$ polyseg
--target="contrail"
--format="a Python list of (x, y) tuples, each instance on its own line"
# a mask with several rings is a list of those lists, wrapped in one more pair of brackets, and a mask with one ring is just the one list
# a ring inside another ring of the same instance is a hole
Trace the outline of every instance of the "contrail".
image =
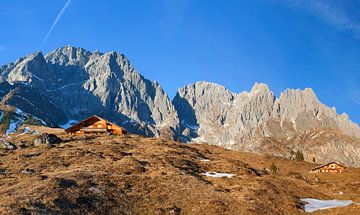
[(67, 0), (67, 1), (62, 9), (61, 9), (56, 18), (52, 24), (49, 30), (43, 40), (42, 45), (44, 45), (50, 36), (52, 32), (56, 26), (57, 24), (61, 19), (64, 13), (70, 4), (72, 0)]

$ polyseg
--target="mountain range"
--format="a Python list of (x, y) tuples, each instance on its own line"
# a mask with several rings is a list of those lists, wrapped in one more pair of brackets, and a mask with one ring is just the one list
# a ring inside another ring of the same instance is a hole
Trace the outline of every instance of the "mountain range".
[[(218, 145), (225, 148), (293, 158), (296, 151), (301, 151), (304, 155), (305, 160), (321, 163), (335, 160), (351, 166), (360, 166), (360, 127), (351, 121), (346, 114), (338, 114), (335, 109), (321, 103), (312, 89), (286, 89), (278, 99), (266, 84), (256, 83), (249, 92), (234, 93), (217, 84), (202, 81), (180, 88), (172, 101), (157, 81), (149, 81), (140, 74), (123, 54), (115, 52), (102, 53), (98, 51), (90, 52), (80, 48), (65, 46), (44, 55), (40, 52), (36, 52), (17, 61), (0, 67), (0, 92), (1, 104), (0, 123), (4, 121), (5, 107), (12, 106), (36, 119), (42, 124), (52, 127), (65, 127), (90, 115), (97, 114), (124, 127), (130, 132), (150, 136), (178, 139), (187, 142), (197, 142)], [(14, 118), (8, 117), (8, 125), (17, 128), (26, 120), (16, 124)], [(4, 128), (5, 134), (10, 128)]]

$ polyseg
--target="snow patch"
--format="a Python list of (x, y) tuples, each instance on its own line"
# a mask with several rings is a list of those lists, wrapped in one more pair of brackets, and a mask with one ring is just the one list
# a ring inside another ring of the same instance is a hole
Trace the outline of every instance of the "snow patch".
[(198, 130), (199, 128), (199, 126), (197, 125), (190, 125), (184, 122), (186, 121), (182, 120), (181, 122), (184, 126), (189, 128), (193, 130)]
[(305, 204), (305, 211), (308, 212), (313, 212), (317, 210), (327, 209), (331, 208), (348, 206), (349, 205), (353, 203), (355, 203), (351, 200), (324, 200), (309, 198), (302, 198), (301, 200), (305, 202), (307, 202), (307, 204)]
[(33, 116), (31, 116), (42, 123), (40, 124), (47, 125), (47, 123), (41, 119), (37, 117)]
[(203, 162), (210, 162), (210, 160), (208, 159), (201, 159), (198, 161)]
[(19, 135), (19, 136), (22, 135), (29, 133), (31, 129), (28, 127), (26, 127), (22, 130), (24, 131), (20, 134)]
[(192, 138), (191, 141), (193, 143), (202, 143), (206, 142), (205, 138), (201, 137), (195, 137), (197, 138)]
[(32, 77), (34, 77), (39, 80), (44, 82), (44, 79), (42, 79), (37, 76), (33, 74), (32, 73)]
[(24, 122), (24, 119), (22, 118), (18, 118), (18, 120), (17, 121), (13, 120), (10, 120), (10, 123), (8, 129), (6, 131), (6, 135), (16, 132), (17, 128)]
[(79, 84), (84, 84), (86, 81), (87, 80), (83, 81), (72, 83), (62, 86), (56, 89), (61, 90), (68, 87), (72, 86), (81, 85)]
[(33, 134), (37, 135), (35, 134), (39, 134), (41, 133), (37, 130), (35, 130), (31, 133)]
[(209, 177), (221, 178), (224, 177), (230, 178), (236, 175), (236, 174), (225, 173), (213, 172), (204, 172), (206, 173), (201, 173), (201, 174), (206, 176)]
[(75, 119), (70, 119), (68, 122), (62, 125), (60, 125), (61, 128), (66, 129), (77, 123), (79, 121), (73, 120)]
[(22, 116), (25, 116), (24, 112), (20, 109), (19, 108), (15, 108), (15, 113)]

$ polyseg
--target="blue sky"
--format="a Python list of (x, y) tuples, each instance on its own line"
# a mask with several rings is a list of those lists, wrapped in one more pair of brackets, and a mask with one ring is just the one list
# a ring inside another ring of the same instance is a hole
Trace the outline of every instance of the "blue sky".
[(175, 94), (178, 87), (201, 80), (219, 83), (234, 92), (250, 90), (255, 81), (267, 83), (277, 96), (286, 88), (313, 88), (322, 102), (330, 106), (336, 106), (338, 113), (347, 112), (352, 120), (360, 124), (360, 0), (334, 0), (175, 0), (26, 0), (0, 0), (0, 65), (6, 64), (40, 49), (45, 53), (53, 49), (66, 45), (78, 46), (93, 51), (98, 49), (103, 52), (114, 50), (124, 53), (130, 60), (138, 71), (150, 80), (157, 80), (172, 98)]

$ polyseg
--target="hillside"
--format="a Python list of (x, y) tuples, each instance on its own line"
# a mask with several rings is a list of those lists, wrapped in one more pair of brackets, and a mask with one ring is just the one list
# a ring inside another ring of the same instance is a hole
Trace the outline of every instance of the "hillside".
[[(137, 135), (117, 136), (102, 135), (98, 136), (74, 137), (63, 134), (60, 129), (55, 130), (47, 128), (32, 126), (30, 129), (57, 133), (65, 142), (59, 144), (35, 146), (31, 143), (36, 134), (11, 134), (11, 141), (20, 147), (16, 150), (8, 150), (0, 149), (0, 197), (0, 214), (303, 214), (303, 203), (299, 198), (308, 197), (324, 199), (349, 199), (360, 202), (360, 188), (359, 183), (360, 169), (350, 168), (343, 174), (311, 174), (307, 171), (317, 164), (295, 161), (276, 157), (264, 156), (227, 150), (219, 147), (205, 144), (186, 144), (155, 138), (145, 138)], [(353, 214), (360, 209), (357, 204), (342, 208), (326, 210), (314, 213), (339, 214)], [(213, 172), (233, 174), (231, 178), (223, 177), (219, 178), (206, 176), (205, 172)], [(280, 173), (270, 173), (266, 170), (273, 162), (279, 167)]]

